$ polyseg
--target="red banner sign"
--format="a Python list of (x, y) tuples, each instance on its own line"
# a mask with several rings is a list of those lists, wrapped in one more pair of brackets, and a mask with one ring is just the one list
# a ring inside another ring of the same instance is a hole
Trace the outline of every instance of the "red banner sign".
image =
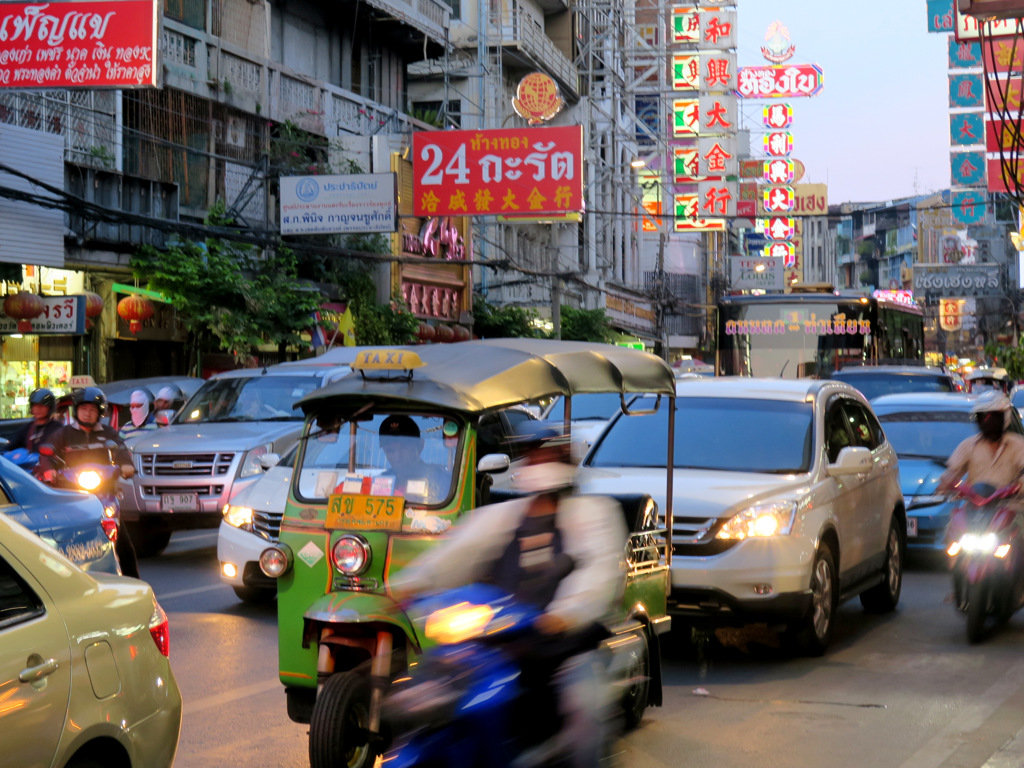
[(821, 67), (815, 64), (803, 64), (801, 65), (754, 66), (740, 68), (738, 72), (738, 84), (736, 92), (742, 98), (786, 98), (815, 96), (822, 90), (824, 77)]
[(413, 137), (414, 169), (413, 191), (415, 216), (534, 214), (576, 212), (583, 210), (583, 183), (582, 126), (459, 131), (416, 132)]
[(29, 89), (36, 88), (96, 88), (157, 86), (157, 3), (153, 0), (109, 0), (104, 2), (0, 3), (0, 87)]

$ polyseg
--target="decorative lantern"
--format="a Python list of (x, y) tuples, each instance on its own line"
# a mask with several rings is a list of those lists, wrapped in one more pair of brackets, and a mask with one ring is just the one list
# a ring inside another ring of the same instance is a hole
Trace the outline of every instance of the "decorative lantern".
[(123, 319), (129, 322), (129, 331), (135, 335), (141, 328), (144, 321), (152, 317), (155, 311), (153, 304), (148, 298), (132, 294), (118, 302), (117, 309), (118, 315)]
[(470, 340), (471, 336), (469, 329), (462, 325), (455, 325), (453, 329), (454, 335), (454, 341), (458, 342)]
[(451, 343), (454, 339), (454, 332), (451, 326), (445, 325), (439, 325), (436, 329), (437, 342), (442, 343)]
[(33, 330), (31, 320), (42, 314), (45, 308), (44, 300), (38, 295), (23, 291), (6, 297), (3, 304), (4, 311), (7, 316), (17, 321), (17, 329), (19, 333), (29, 333)]
[(417, 333), (419, 339), (421, 343), (427, 343), (435, 340), (437, 335), (435, 327), (429, 323), (421, 322), (419, 325)]
[(94, 324), (94, 318), (99, 317), (102, 313), (104, 305), (102, 299), (98, 294), (91, 292), (83, 292), (86, 299), (85, 312), (87, 329), (91, 330)]

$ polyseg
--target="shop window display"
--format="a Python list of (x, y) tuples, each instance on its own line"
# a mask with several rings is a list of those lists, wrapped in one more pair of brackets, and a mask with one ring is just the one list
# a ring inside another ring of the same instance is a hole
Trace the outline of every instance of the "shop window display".
[(33, 390), (39, 387), (49, 388), (57, 397), (70, 391), (69, 382), (72, 370), (72, 361), (12, 361), (0, 362), (0, 418), (21, 418), (29, 416), (28, 396)]

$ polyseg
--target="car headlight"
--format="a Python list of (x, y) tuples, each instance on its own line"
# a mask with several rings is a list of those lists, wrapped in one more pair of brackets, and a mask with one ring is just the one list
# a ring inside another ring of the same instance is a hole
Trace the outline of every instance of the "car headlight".
[(493, 610), (487, 605), (478, 605), (465, 602), (434, 611), (427, 619), (424, 631), (426, 637), (440, 644), (454, 644), (462, 642), (480, 634), (493, 618)]
[(245, 530), (252, 531), (253, 511), (250, 507), (230, 505), (224, 506), (223, 515), (223, 519), (230, 525)]
[(787, 535), (791, 532), (796, 510), (796, 502), (779, 502), (770, 504), (757, 505), (744, 510), (727, 521), (717, 533), (716, 538), (722, 539), (739, 540), (756, 537), (769, 537), (779, 535)]
[(346, 535), (339, 538), (332, 547), (331, 554), (335, 567), (343, 574), (347, 576), (356, 576), (368, 567), (370, 560), (370, 549), (368, 543), (359, 536), (351, 535)]
[(245, 478), (263, 473), (263, 468), (259, 461), (262, 456), (272, 451), (273, 443), (268, 443), (250, 450), (245, 454), (240, 471), (239, 478)]
[(79, 473), (77, 477), (77, 481), (80, 487), (85, 490), (90, 491), (94, 490), (100, 486), (102, 479), (99, 473), (93, 470), (86, 470)]

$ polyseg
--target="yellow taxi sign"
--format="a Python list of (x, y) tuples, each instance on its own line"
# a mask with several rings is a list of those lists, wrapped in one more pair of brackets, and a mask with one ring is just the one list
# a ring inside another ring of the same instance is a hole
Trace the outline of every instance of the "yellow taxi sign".
[(366, 371), (407, 371), (427, 365), (419, 357), (417, 353), (406, 350), (371, 350), (360, 352), (350, 367), (355, 370)]

